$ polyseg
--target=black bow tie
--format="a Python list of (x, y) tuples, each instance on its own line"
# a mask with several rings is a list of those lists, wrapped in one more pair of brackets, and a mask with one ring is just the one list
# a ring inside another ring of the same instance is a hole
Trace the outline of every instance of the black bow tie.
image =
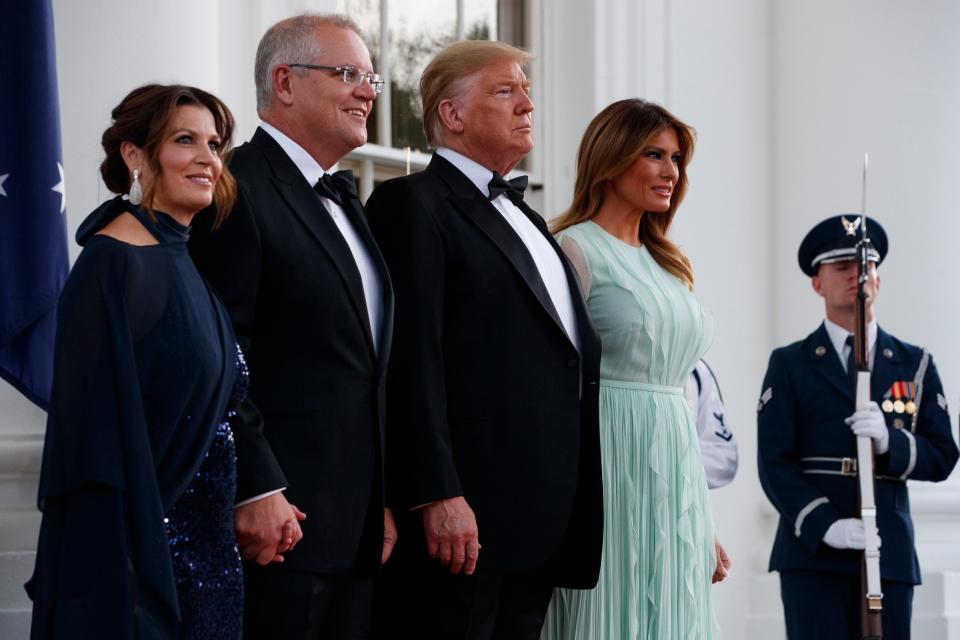
[(493, 200), (502, 194), (506, 195), (515, 205), (519, 206), (519, 203), (523, 201), (523, 194), (528, 184), (528, 176), (520, 176), (507, 181), (500, 173), (494, 172), (493, 176), (488, 184), (489, 192), (489, 200)]
[(357, 192), (353, 172), (349, 170), (344, 170), (331, 174), (323, 174), (314, 187), (315, 191), (320, 195), (329, 199), (342, 206), (344, 198), (349, 197), (357, 198)]

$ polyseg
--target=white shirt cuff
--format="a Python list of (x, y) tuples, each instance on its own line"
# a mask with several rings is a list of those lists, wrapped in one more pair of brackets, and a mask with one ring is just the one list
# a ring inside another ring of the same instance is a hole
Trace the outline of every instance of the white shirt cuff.
[(233, 509), (247, 505), (265, 498), (280, 492), (284, 491), (287, 487), (283, 487), (267, 492), (258, 495), (244, 500), (233, 505)]

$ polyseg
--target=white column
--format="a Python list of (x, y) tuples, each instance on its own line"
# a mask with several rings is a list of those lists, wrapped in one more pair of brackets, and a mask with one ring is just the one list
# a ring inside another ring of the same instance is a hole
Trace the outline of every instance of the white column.
[(0, 381), (0, 637), (28, 638), (30, 605), (22, 586), (32, 573), (34, 555), (40, 520), (36, 505), (37, 484), (41, 453), (45, 413), (33, 405), (6, 383)]
[(378, 97), (374, 116), (377, 118), (378, 136), (377, 143), (384, 146), (392, 146), (392, 115), (391, 100), (392, 96), (391, 77), (391, 62), (390, 54), (391, 50), (389, 14), (388, 9), (389, 3), (385, 0), (380, 4), (380, 15), (379, 54), (380, 58), (378, 62), (379, 71), (384, 81), (384, 88), (382, 94)]
[(569, 205), (573, 192), (575, 156), (581, 133), (595, 112), (594, 92), (596, 67), (594, 24), (597, 18), (592, 4), (573, 0), (553, 2), (545, 1), (540, 3), (541, 36), (542, 42), (538, 63), (541, 75), (533, 89), (536, 106), (534, 113), (534, 126), (540, 128), (539, 149), (534, 151), (539, 159), (545, 187), (542, 215), (548, 219), (553, 218)]
[(756, 465), (756, 405), (771, 347), (772, 312), (769, 296), (772, 175), (770, 157), (768, 3), (763, 0), (735, 0), (718, 3), (706, 0), (667, 3), (666, 95), (662, 101), (668, 109), (697, 130), (697, 147), (689, 167), (689, 191), (675, 218), (673, 236), (694, 263), (696, 296), (714, 316), (717, 336), (706, 358), (718, 375), (725, 403), (727, 422), (739, 443), (739, 472), (731, 485), (711, 492), (718, 537), (732, 557), (731, 577), (713, 588), (716, 613), (725, 638), (774, 638), (782, 628), (776, 617), (759, 627), (749, 625), (752, 602), (768, 616), (779, 613), (779, 592), (755, 581), (769, 579), (766, 570), (776, 522), (775, 513), (760, 489)]
[(544, 2), (540, 5), (542, 48), (540, 66), (543, 76), (535, 96), (538, 101), (535, 117), (543, 120), (542, 150), (539, 154), (545, 186), (545, 217), (552, 218), (568, 206), (572, 197), (576, 152), (583, 130), (594, 115), (611, 102), (626, 97), (643, 97), (653, 93), (661, 100), (666, 93), (667, 45), (667, 0), (600, 0), (590, 3), (565, 1)]

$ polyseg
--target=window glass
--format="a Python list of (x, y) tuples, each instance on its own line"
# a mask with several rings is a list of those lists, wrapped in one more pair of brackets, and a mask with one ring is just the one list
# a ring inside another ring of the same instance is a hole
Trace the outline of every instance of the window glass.
[(499, 40), (499, 35), (497, 29), (498, 24), (497, 13), (497, 0), (473, 0), (464, 3), (464, 38), (469, 39), (480, 39)]
[[(424, 68), (437, 52), (457, 40), (458, 28), (457, 2), (453, 0), (404, 0), (388, 2), (387, 10), (389, 29), (389, 49), (386, 56), (389, 66), (389, 100), (378, 99), (373, 111), (389, 102), (391, 135), (389, 141), (381, 141), (377, 116), (368, 119), (368, 140), (397, 148), (409, 148), (422, 151), (428, 150), (422, 127), (422, 116), (419, 95), (419, 78)], [(384, 76), (386, 71), (381, 64), (381, 0), (338, 0), (338, 10), (352, 18), (360, 27), (371, 54), (375, 69)], [(471, 39), (497, 39), (497, 0), (466, 0), (463, 4), (462, 28), (464, 37)]]

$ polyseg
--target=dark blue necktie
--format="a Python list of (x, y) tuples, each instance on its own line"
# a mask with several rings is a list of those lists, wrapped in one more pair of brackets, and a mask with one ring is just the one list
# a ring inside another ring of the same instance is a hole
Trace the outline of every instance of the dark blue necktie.
[(857, 380), (857, 373), (855, 347), (855, 338), (853, 334), (847, 336), (845, 343), (850, 347), (847, 359), (847, 374), (851, 382), (852, 389), (856, 394)]
[(523, 195), (528, 183), (528, 176), (520, 176), (507, 181), (500, 173), (494, 172), (493, 176), (488, 184), (489, 192), (489, 200), (493, 200), (502, 194), (507, 196), (518, 207), (523, 200)]
[(350, 197), (357, 198), (357, 192), (353, 172), (349, 170), (344, 170), (331, 174), (323, 174), (314, 187), (315, 191), (320, 195), (330, 199), (342, 207), (344, 198)]

